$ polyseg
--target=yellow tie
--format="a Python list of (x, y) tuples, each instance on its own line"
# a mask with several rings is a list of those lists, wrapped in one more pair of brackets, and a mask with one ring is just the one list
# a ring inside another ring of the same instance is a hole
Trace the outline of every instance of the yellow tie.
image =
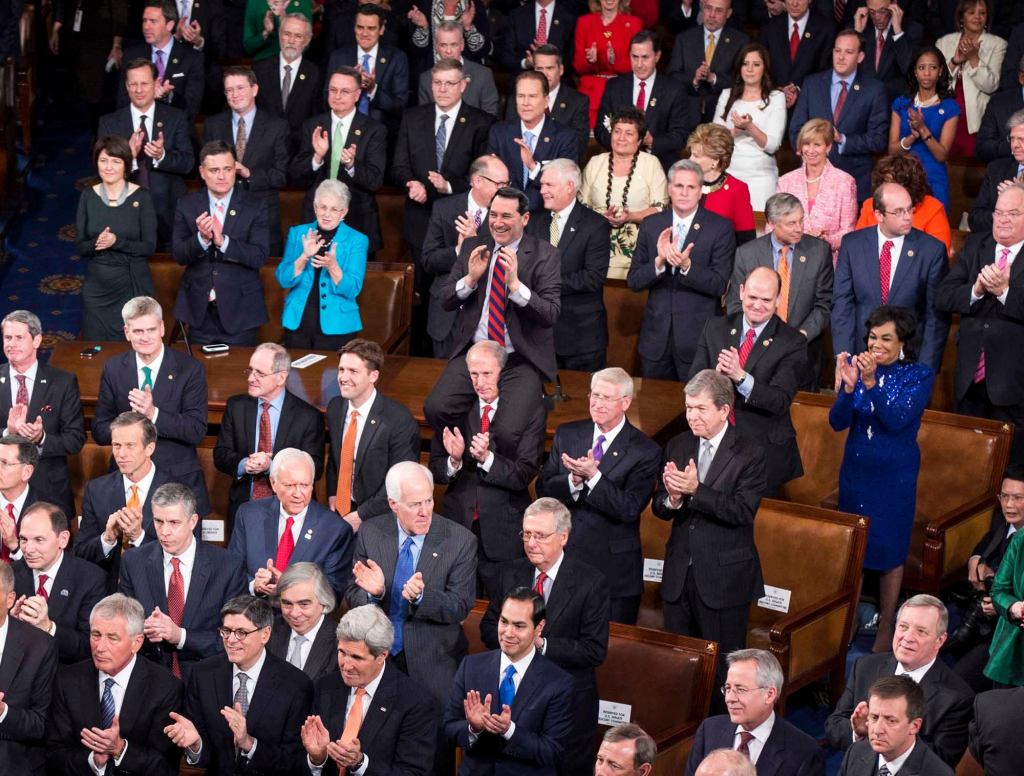
[(553, 247), (557, 247), (559, 240), (559, 228), (558, 224), (559, 218), (559, 213), (556, 212), (552, 213), (552, 218), (550, 226), (549, 239), (550, 242)]
[[(140, 503), (137, 485), (130, 485), (130, 494), (125, 507), (137, 509), (140, 508)], [(122, 539), (122, 551), (126, 551), (132, 547), (130, 539), (127, 534), (123, 534)]]
[(710, 64), (713, 58), (715, 50), (715, 39), (713, 33), (708, 33), (708, 40), (705, 52), (705, 63), (710, 66)]
[(782, 321), (786, 322), (788, 317), (788, 305), (790, 285), (790, 273), (787, 258), (788, 246), (783, 246), (780, 250), (780, 256), (778, 266), (778, 273), (780, 277), (781, 285), (777, 308), (777, 314)]

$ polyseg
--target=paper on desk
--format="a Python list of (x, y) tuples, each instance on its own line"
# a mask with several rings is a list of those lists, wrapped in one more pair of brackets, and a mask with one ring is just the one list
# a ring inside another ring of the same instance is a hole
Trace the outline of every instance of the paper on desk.
[(326, 356), (321, 354), (313, 354), (311, 353), (297, 359), (290, 364), (294, 368), (301, 369), (314, 364), (326, 358)]

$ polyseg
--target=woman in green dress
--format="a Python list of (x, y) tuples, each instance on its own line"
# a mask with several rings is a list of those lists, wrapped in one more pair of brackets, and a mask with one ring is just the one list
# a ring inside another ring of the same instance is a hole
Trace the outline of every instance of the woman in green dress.
[(990, 658), (983, 672), (988, 678), (1001, 685), (1024, 686), (1024, 531), (1017, 531), (1012, 538), (993, 581), (991, 592), (992, 602), (999, 615), (989, 651)]

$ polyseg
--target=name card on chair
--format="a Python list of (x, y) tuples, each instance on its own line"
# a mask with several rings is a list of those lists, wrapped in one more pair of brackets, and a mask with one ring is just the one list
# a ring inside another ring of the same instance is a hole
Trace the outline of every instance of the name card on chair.
[(661, 583), (663, 576), (664, 560), (644, 558), (642, 580)]
[(757, 601), (759, 607), (784, 613), (789, 613), (792, 591), (783, 588), (767, 585), (764, 585), (766, 595)]
[(600, 700), (599, 705), (598, 724), (612, 726), (630, 722), (631, 716), (631, 705), (609, 701)]
[(225, 522), (221, 519), (203, 519), (201, 528), (202, 540), (208, 542), (216, 542), (225, 540)]

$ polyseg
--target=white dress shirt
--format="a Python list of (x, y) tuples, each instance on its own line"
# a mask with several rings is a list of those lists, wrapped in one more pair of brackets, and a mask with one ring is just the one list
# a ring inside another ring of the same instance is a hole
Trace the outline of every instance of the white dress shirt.
[(576, 204), (576, 200), (572, 199), (566, 207), (559, 211), (557, 211), (558, 218), (557, 227), (558, 239), (560, 243), (565, 230), (565, 227), (574, 207)]
[[(291, 628), (287, 660), (289, 663), (296, 664), (293, 658), (295, 658), (294, 651), (299, 648), (298, 663), (298, 667), (303, 668), (309, 656), (310, 649), (326, 619), (326, 615), (322, 614), (316, 624), (305, 634), (300, 634)], [(296, 639), (300, 637), (306, 640), (297, 645)]]
[[(18, 524), (27, 499), (27, 495), (29, 488), (28, 483), (22, 483), (22, 489), (19, 495), (12, 500), (9, 500), (0, 492), (0, 512), (6, 517), (8, 510), (8, 504), (14, 505), (14, 516), (15, 524)], [(19, 560), (22, 558), (22, 552), (19, 544), (16, 550), (10, 552), (10, 557), (12, 561)]]
[[(111, 687), (111, 693), (114, 703), (114, 716), (120, 716), (125, 692), (138, 657), (134, 654), (128, 664), (117, 675), (110, 675), (103, 671), (98, 671), (98, 698), (102, 698), (105, 688), (105, 682), (107, 678), (114, 678), (114, 683)], [(94, 755), (91, 751), (86, 761), (93, 772), (99, 776), (105, 774), (107, 769), (106, 764), (99, 766), (95, 763)], [(119, 765), (127, 751), (129, 745), (125, 740), (125, 746), (120, 756), (110, 758), (115, 765)]]
[[(648, 108), (657, 74), (655, 70), (648, 78), (644, 79), (645, 87), (645, 96), (644, 111)], [(639, 98), (640, 84), (640, 79), (633, 75), (632, 105), (635, 106)], [(644, 138), (641, 138), (641, 144)]]
[[(765, 721), (753, 729), (748, 731), (753, 737), (748, 743), (748, 750), (751, 762), (756, 764), (760, 754), (772, 731), (775, 720), (775, 712), (773, 711)], [(733, 749), (738, 749), (741, 742), (741, 738), (740, 734), (745, 728), (738, 724), (734, 733)]]
[(889, 237), (885, 236), (880, 228), (877, 228), (878, 250), (879, 262), (885, 241), (892, 241), (889, 284), (891, 290), (892, 281), (895, 276), (897, 265), (901, 256), (903, 243), (905, 239), (905, 236)]
[[(315, 155), (311, 160), (312, 169), (315, 171), (319, 170), (322, 166), (330, 161), (330, 156), (333, 149), (334, 138), (339, 126), (343, 144), (345, 143), (350, 135), (351, 127), (354, 117), (357, 112), (355, 107), (346, 116), (340, 117), (331, 110), (331, 124), (329, 138), (332, 147), (328, 152), (327, 156), (319, 163), (316, 162)], [(346, 169), (350, 171), (354, 169), (354, 166)], [(343, 166), (340, 162), (339, 169)]]
[[(604, 436), (604, 442), (602, 446), (602, 453), (606, 455), (616, 437), (624, 427), (626, 421), (625, 414), (618, 424), (607, 432), (602, 432), (598, 426), (594, 423), (591, 450), (597, 446), (598, 436)], [(569, 490), (572, 499), (577, 500), (585, 486), (592, 491), (602, 476), (599, 467), (593, 477), (580, 483), (577, 487), (574, 483), (572, 474), (568, 474)]]
[(377, 397), (377, 390), (374, 388), (368, 398), (357, 408), (352, 401), (349, 401), (342, 427), (342, 440), (351, 422), (352, 412), (357, 412), (357, 417), (356, 435), (355, 442), (354, 461), (357, 459), (360, 441), (364, 430), (368, 421), (369, 413)]
[[(2, 664), (3, 656), (6, 644), (7, 636), (9, 629), (9, 616), (6, 616), (0, 626), (0, 664)], [(5, 704), (3, 712), (0, 715), (0, 724), (4, 721), (8, 714), (9, 709), (9, 705)]]
[[(11, 406), (15, 406), (20, 382), (15, 377), (20, 374), (25, 376), (25, 382), (30, 404), (36, 382), (39, 362), (35, 359), (31, 366), (23, 372), (17, 372), (13, 366), (9, 366), (10, 380)], [(29, 423), (35, 419), (28, 418)]]
[[(1017, 256), (1024, 245), (1024, 241), (1007, 246), (1002, 246), (997, 243), (990, 263), (997, 264), (1000, 254), (1004, 248), (1009, 248), (1010, 252), (1007, 258), (1007, 271), (1010, 271)], [(996, 297), (1000, 303), (1005, 304), (1009, 289), (1008, 287), (1000, 296)], [(972, 284), (971, 293), (971, 304), (979, 301), (982, 297), (976, 295)]]
[[(486, 285), (480, 290), (485, 295), (480, 318), (473, 336), (473, 341), (477, 342), (488, 339), (488, 326), (489, 312), (488, 297), (500, 246), (492, 242), (490, 247), (492, 255), (486, 278)], [(525, 308), (531, 297), (531, 291), (519, 277), (520, 287), (515, 293), (509, 293), (506, 301)], [(467, 299), (475, 289), (469, 288), (465, 282), (465, 278), (460, 278), (456, 285), (456, 294), (461, 301)], [(511, 342), (509, 333), (506, 325), (505, 340), (504, 346), (507, 352), (512, 353), (515, 349)], [(522, 238), (506, 246), (513, 251), (517, 253)], [(478, 288), (483, 278), (477, 282)]]
[(448, 118), (445, 124), (445, 140), (444, 149), (446, 150), (450, 141), (462, 102), (461, 99), (449, 109), (445, 111), (435, 106), (435, 117), (434, 130), (435, 138), (441, 125), (441, 116), (447, 114)]
[[(139, 111), (134, 105), (130, 105), (130, 113), (132, 121), (133, 133), (138, 131), (141, 125), (140, 120), (143, 115), (146, 116), (146, 133), (149, 140), (151, 141), (155, 139), (160, 131), (155, 125), (155, 101), (144, 111)], [(155, 170), (166, 155), (166, 148), (159, 159), (152, 159), (152, 166)], [(138, 169), (138, 163), (137, 159), (133, 159), (132, 168), (133, 171)], [(140, 156), (144, 155), (144, 151), (140, 148), (139, 153)]]
[[(151, 380), (154, 387), (155, 386), (165, 353), (165, 348), (161, 345), (160, 351), (150, 364), (144, 364), (140, 356), (136, 353), (135, 359), (136, 363), (137, 379), (137, 384), (140, 390), (144, 382), (145, 376), (142, 370), (142, 366), (148, 366), (151, 371)], [(159, 408), (154, 405), (154, 414), (151, 420), (156, 425), (159, 412)]]
[[(43, 585), (48, 600), (50, 600), (52, 593), (54, 581), (59, 572), (62, 562), (64, 553), (62, 550), (48, 569), (33, 569), (33, 595), (35, 595), (39, 589), (40, 576), (44, 574), (48, 577)], [(48, 634), (54, 637), (58, 626), (51, 618), (51, 625)]]
[[(488, 402), (478, 398), (478, 403), (477, 407), (478, 417), (482, 419), (483, 411), (485, 405), (490, 407), (489, 421), (492, 422), (497, 409), (500, 396)], [(453, 477), (462, 467), (462, 460), (456, 466), (449, 455), (446, 461), (447, 473), (449, 478)], [(478, 464), (478, 468), (486, 472), (490, 469), (494, 459), (494, 455), (493, 451), (489, 451), (484, 461)], [(469, 446), (470, 440), (467, 439), (463, 456), (469, 455)]]
[(877, 758), (876, 771), (884, 764), (888, 769), (891, 776), (895, 776), (901, 769), (913, 751), (916, 744), (916, 737), (914, 742), (909, 749), (892, 761), (886, 761), (883, 755), (879, 754)]
[[(138, 499), (140, 507), (145, 504), (148, 494), (154, 480), (156, 468), (151, 461), (149, 471), (137, 482), (133, 482), (126, 476), (122, 474), (122, 483), (126, 505), (131, 497), (131, 488), (134, 484), (137, 489)], [(101, 531), (100, 540), (105, 556), (109, 555), (118, 544), (118, 542), (108, 544)], [(144, 526), (135, 540), (131, 541), (131, 546), (140, 547), (146, 537)]]
[[(164, 551), (163, 556), (163, 572), (165, 592), (169, 592), (170, 579), (173, 573), (173, 566), (172, 559), (177, 557), (179, 561), (179, 570), (183, 580), (183, 604), (187, 602), (192, 570), (194, 569), (197, 544), (193, 537), (185, 551), (176, 557)], [(186, 628), (180, 627), (181, 635), (176, 645), (179, 650), (184, 647), (186, 639)]]
[[(541, 143), (541, 138), (545, 122), (543, 115), (537, 125), (531, 129), (526, 127), (525, 123), (520, 120), (520, 131), (519, 136), (525, 140), (525, 133), (530, 132), (533, 136), (533, 140), (531, 152), (535, 155)], [(535, 159), (535, 166), (527, 172), (530, 180), (536, 179), (542, 169), (543, 165)]]
[[(364, 721), (380, 683), (386, 666), (382, 666), (377, 675), (363, 688), (365, 692), (362, 703), (361, 710), (362, 718)], [(369, 758), (365, 753), (359, 768), (349, 771), (356, 776), (361, 776), (368, 770)], [(346, 721), (356, 696), (356, 688), (350, 688), (346, 704), (345, 717)], [(312, 776), (320, 776), (326, 761), (319, 766), (312, 763), (307, 753), (307, 762)]]

